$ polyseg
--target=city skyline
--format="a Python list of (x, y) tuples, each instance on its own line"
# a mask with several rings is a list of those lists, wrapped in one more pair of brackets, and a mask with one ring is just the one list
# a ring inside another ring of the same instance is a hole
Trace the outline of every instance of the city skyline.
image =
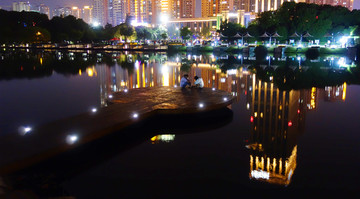
[[(50, 7), (51, 10), (56, 8), (59, 7), (71, 7), (75, 6), (82, 7), (86, 5), (92, 5), (92, 1), (94, 0), (83, 0), (79, 1), (69, 0), (59, 0), (55, 1), (51, 0), (28, 0), (31, 4), (35, 4), (37, 5), (44, 4)], [(11, 6), (13, 2), (18, 2), (25, 1), (27, 0), (2, 0), (0, 3), (0, 7), (1, 7), (6, 10), (11, 10)], [(196, 0), (196, 13), (201, 12), (201, 0)], [(353, 8), (356, 9), (360, 9), (360, 0), (354, 0), (354, 3)]]

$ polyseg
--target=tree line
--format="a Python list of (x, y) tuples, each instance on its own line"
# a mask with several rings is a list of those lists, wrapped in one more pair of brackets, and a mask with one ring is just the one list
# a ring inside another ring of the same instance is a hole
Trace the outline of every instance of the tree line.
[(344, 7), (339, 6), (323, 5), (289, 2), (284, 2), (278, 10), (272, 11), (268, 11), (260, 13), (258, 18), (251, 22), (247, 29), (239, 24), (238, 24), (225, 21), (221, 24), (219, 32), (230, 38), (237, 34), (246, 34), (247, 32), (255, 38), (258, 38), (265, 33), (272, 34), (277, 33), (282, 37), (276, 38), (279, 40), (287, 40), (291, 38), (290, 36), (296, 32), (299, 36), (308, 33), (313, 36), (312, 39), (316, 39), (325, 40), (330, 38), (323, 37), (326, 35), (330, 35), (334, 37), (344, 35), (359, 35), (360, 31), (359, 27), (360, 23), (360, 10), (355, 10), (351, 11)]
[(71, 15), (64, 17), (54, 17), (50, 20), (47, 15), (34, 12), (23, 12), (0, 10), (0, 26), (2, 27), (0, 30), (0, 43), (44, 43), (48, 42), (63, 43), (67, 42), (80, 43), (96, 43), (108, 41), (114, 38), (118, 39), (122, 38), (124, 40), (135, 39), (140, 40), (151, 39), (155, 40), (160, 39), (164, 39), (168, 38), (166, 30), (159, 27), (150, 28), (146, 27), (133, 27), (128, 20), (126, 22), (114, 27), (110, 24), (105, 25), (105, 27), (93, 27), (86, 23), (82, 19), (78, 19)]

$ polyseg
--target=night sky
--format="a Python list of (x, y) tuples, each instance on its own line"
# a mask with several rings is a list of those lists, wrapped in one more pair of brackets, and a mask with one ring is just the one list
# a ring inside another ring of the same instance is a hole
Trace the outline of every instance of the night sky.
[[(90, 5), (92, 1), (93, 0), (28, 0), (33, 4), (38, 4), (43, 3), (47, 5), (52, 9), (59, 6), (63, 7), (64, 6), (76, 6), (81, 7), (85, 5)], [(8, 10), (10, 9), (10, 5), (15, 1), (26, 1), (24, 0), (0, 0), (0, 6)], [(360, 9), (360, 0), (354, 0), (354, 8), (356, 9)], [(196, 11), (198, 14), (200, 10), (201, 0), (197, 0), (197, 7)], [(76, 2), (78, 3), (73, 3)]]

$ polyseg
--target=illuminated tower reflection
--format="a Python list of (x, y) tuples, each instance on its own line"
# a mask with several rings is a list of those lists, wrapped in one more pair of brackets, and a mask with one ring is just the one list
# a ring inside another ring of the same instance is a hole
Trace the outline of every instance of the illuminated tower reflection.
[(297, 147), (296, 142), (297, 137), (302, 130), (304, 125), (305, 107), (303, 97), (303, 92), (293, 90), (291, 91), (281, 91), (271, 82), (264, 82), (257, 80), (255, 75), (252, 75), (251, 104), (251, 126), (249, 143), (246, 147), (250, 149), (250, 171), (249, 175), (250, 179), (254, 179), (264, 181), (275, 184), (285, 185), (289, 184), (296, 168)]

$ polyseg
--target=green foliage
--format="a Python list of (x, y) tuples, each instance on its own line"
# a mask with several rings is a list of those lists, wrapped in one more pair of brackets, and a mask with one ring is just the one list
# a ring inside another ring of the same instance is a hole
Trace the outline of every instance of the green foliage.
[(210, 33), (210, 27), (206, 26), (202, 28), (200, 34), (202, 36), (206, 38), (210, 36), (211, 34), (210, 35), (211, 31)]
[(118, 34), (125, 37), (125, 42), (127, 42), (128, 37), (131, 37), (135, 32), (135, 31), (134, 27), (127, 23), (123, 23), (116, 27), (118, 30)]
[(250, 34), (257, 37), (265, 32), (272, 34), (278, 32), (282, 37), (276, 39), (279, 40), (286, 40), (290, 39), (289, 36), (296, 32), (299, 34), (303, 34), (307, 32), (314, 36), (310, 39), (319, 39), (324, 41), (327, 39), (323, 37), (326, 33), (334, 34), (334, 36), (341, 34), (347, 34), (353, 33), (353, 35), (359, 34), (359, 29), (357, 28), (360, 23), (360, 11), (356, 10), (350, 11), (346, 8), (338, 6), (323, 5), (289, 2), (284, 2), (278, 10), (264, 12), (260, 14), (259, 18), (252, 22), (247, 29)]
[(190, 39), (191, 35), (192, 35), (192, 31), (187, 27), (184, 27), (180, 29), (180, 36), (181, 36), (183, 40), (187, 40)]
[(161, 38), (165, 40), (166, 39), (168, 38), (168, 34), (165, 32), (164, 31), (161, 35), (160, 34)]

